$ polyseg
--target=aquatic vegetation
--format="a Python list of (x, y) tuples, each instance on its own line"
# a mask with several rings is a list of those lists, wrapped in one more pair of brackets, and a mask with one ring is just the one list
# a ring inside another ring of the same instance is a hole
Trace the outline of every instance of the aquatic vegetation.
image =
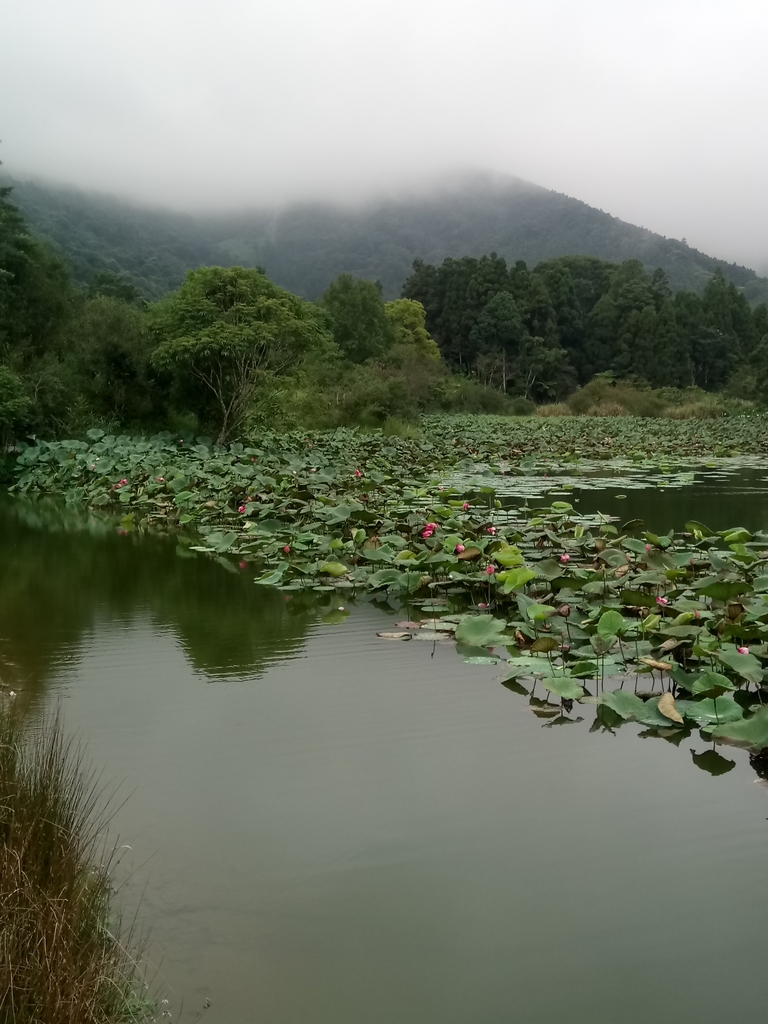
[[(588, 421), (531, 420), (512, 423), (489, 417), (427, 419), (420, 440), (350, 430), (261, 435), (257, 443), (220, 446), (163, 435), (149, 439), (114, 438), (92, 430), (89, 442), (43, 443), (20, 454), (17, 491), (56, 492), (96, 509), (122, 512), (121, 530), (189, 526), (197, 533), (189, 551), (256, 569), (256, 584), (294, 591), (366, 593), (380, 600), (400, 602), (427, 619), (428, 629), (400, 631), (421, 639), (454, 638), (470, 663), (505, 663), (511, 679), (534, 678), (558, 700), (597, 702), (602, 716), (634, 719), (651, 728), (679, 729), (691, 721), (716, 738), (762, 748), (763, 663), (768, 657), (768, 535), (737, 527), (717, 533), (692, 521), (683, 533), (656, 534), (636, 519), (620, 524), (579, 516), (572, 504), (560, 500), (542, 509), (503, 507), (499, 494), (525, 493), (526, 482), (567, 465), (588, 475), (605, 456), (622, 462), (621, 484), (628, 488), (654, 465), (667, 478), (673, 465), (726, 452), (761, 463), (755, 453), (768, 447), (765, 418), (658, 423), (620, 418), (612, 434)], [(674, 702), (635, 696), (634, 689), (659, 680)], [(606, 680), (633, 691), (616, 698)]]
[(140, 1024), (153, 1018), (154, 1008), (142, 985), (141, 968), (114, 918), (110, 873), (111, 857), (104, 838), (105, 818), (99, 815), (100, 793), (76, 749), (64, 739), (55, 721), (31, 738), (6, 707), (0, 708), (0, 969), (0, 1018), (15, 1024), (36, 1024), (43, 1021), (67, 1024)]

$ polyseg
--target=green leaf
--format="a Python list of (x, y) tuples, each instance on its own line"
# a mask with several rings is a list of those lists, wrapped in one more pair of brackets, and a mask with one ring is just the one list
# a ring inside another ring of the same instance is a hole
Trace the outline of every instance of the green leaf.
[(533, 621), (543, 621), (556, 613), (556, 609), (551, 606), (534, 602), (526, 608), (526, 614), (529, 619)]
[(339, 562), (332, 561), (328, 561), (321, 564), (318, 571), (336, 578), (343, 576), (348, 572), (348, 568)]
[(643, 703), (642, 709), (635, 716), (637, 721), (652, 728), (659, 728), (663, 729), (672, 728), (680, 728), (680, 724), (674, 722), (661, 712), (658, 708), (659, 697), (654, 697)]
[(455, 637), (457, 642), (483, 648), (492, 647), (502, 642), (502, 636), (507, 624), (505, 620), (498, 619), (491, 615), (479, 615), (466, 618), (457, 626)]
[(625, 589), (621, 591), (620, 598), (623, 605), (643, 607), (655, 607), (655, 598), (644, 592), (636, 590)]
[(620, 632), (624, 632), (625, 626), (624, 618), (618, 611), (612, 610), (607, 610), (600, 618), (597, 625), (597, 630), (599, 635), (606, 640), (619, 635)]
[(712, 731), (711, 736), (728, 739), (734, 742), (746, 745), (758, 750), (768, 747), (768, 706), (762, 708), (750, 718), (718, 726)]
[(606, 705), (623, 719), (628, 719), (635, 716), (642, 711), (643, 705), (643, 701), (633, 693), (623, 690), (605, 691), (601, 696), (601, 704)]
[(735, 647), (728, 645), (717, 651), (716, 655), (719, 660), (738, 675), (751, 682), (760, 683), (763, 677), (762, 665), (752, 653), (740, 654)]
[(558, 641), (553, 637), (540, 637), (531, 645), (531, 651), (535, 653), (545, 653), (558, 649), (560, 645)]
[(498, 581), (503, 583), (503, 590), (506, 595), (523, 587), (529, 582), (536, 577), (536, 573), (524, 566), (521, 566), (498, 574)]
[(523, 564), (523, 557), (518, 547), (512, 545), (504, 544), (492, 553), (493, 558), (498, 564), (507, 568)]
[(697, 701), (679, 699), (675, 701), (678, 712), (685, 717), (706, 725), (712, 722), (721, 724), (742, 719), (744, 710), (733, 700), (726, 697), (719, 697), (715, 699), (707, 698)]
[(283, 570), (277, 570), (267, 574), (260, 578), (254, 580), (255, 584), (267, 586), (278, 586), (282, 583), (283, 577)]
[(719, 673), (708, 671), (701, 675), (691, 686), (691, 691), (694, 695), (701, 694), (718, 696), (724, 692), (730, 690), (735, 690), (736, 686), (726, 677)]
[(714, 600), (723, 602), (748, 591), (749, 587), (747, 583), (742, 581), (733, 582), (719, 581), (698, 589), (698, 593), (711, 598)]
[(560, 676), (548, 676), (543, 679), (543, 685), (549, 691), (564, 699), (577, 700), (584, 696), (584, 688), (568, 675), (563, 674)]

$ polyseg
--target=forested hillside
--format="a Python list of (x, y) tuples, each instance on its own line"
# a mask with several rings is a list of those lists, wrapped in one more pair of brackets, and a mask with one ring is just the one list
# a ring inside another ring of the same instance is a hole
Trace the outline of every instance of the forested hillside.
[(382, 282), (385, 298), (397, 298), (416, 258), (435, 265), (448, 257), (480, 256), (494, 252), (513, 263), (523, 259), (531, 268), (543, 260), (579, 254), (616, 262), (637, 259), (651, 272), (662, 267), (673, 290), (702, 291), (718, 268), (752, 303), (768, 300), (768, 281), (746, 268), (710, 257), (676, 241), (624, 222), (575, 199), (511, 178), (497, 181), (474, 179), (434, 193), (352, 207), (315, 204), (292, 205), (280, 211), (251, 210), (213, 217), (195, 217), (133, 206), (108, 196), (12, 181), (14, 200), (35, 232), (48, 239), (71, 266), (76, 282), (87, 284), (102, 271), (125, 276), (150, 300), (179, 286), (187, 269), (206, 264), (261, 266), (275, 282), (306, 298), (316, 300), (341, 272)]

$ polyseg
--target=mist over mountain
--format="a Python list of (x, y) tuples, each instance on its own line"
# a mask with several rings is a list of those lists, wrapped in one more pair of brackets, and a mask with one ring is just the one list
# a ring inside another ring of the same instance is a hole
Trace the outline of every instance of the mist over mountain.
[(179, 286), (187, 269), (206, 264), (261, 266), (273, 280), (305, 298), (318, 299), (332, 279), (344, 272), (382, 282), (385, 298), (397, 297), (416, 257), (435, 264), (448, 257), (477, 256), (494, 252), (513, 263), (521, 259), (531, 267), (543, 260), (566, 255), (587, 255), (617, 262), (637, 258), (650, 270), (663, 267), (673, 288), (701, 292), (718, 267), (753, 303), (768, 300), (768, 281), (753, 270), (712, 257), (689, 247), (684, 240), (671, 239), (618, 219), (579, 200), (512, 177), (472, 176), (395, 197), (349, 206), (326, 203), (299, 203), (275, 210), (252, 209), (223, 214), (194, 216), (126, 203), (112, 196), (5, 178), (14, 186), (13, 199), (36, 232), (48, 239), (69, 264), (76, 280), (85, 285), (101, 272), (123, 275), (152, 300)]

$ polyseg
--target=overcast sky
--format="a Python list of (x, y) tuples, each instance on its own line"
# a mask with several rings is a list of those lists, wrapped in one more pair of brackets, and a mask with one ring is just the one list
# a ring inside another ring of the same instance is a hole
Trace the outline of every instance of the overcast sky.
[(0, 44), (0, 156), (11, 173), (33, 174), (186, 209), (258, 205), (308, 197), (355, 198), (467, 168), (515, 174), (716, 254), (768, 270), (768, 125), (768, 0), (277, 0), (4, 0)]

